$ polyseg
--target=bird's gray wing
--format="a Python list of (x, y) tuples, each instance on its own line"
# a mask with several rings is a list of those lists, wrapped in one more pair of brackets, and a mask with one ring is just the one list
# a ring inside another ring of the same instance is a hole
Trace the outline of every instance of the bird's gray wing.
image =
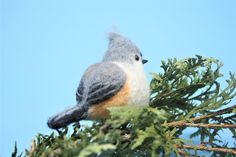
[(77, 89), (76, 94), (76, 99), (77, 103), (80, 103), (82, 101), (83, 91), (84, 91), (83, 82), (81, 81)]
[(76, 93), (77, 105), (70, 108), (53, 116), (49, 118), (48, 122), (48, 126), (53, 129), (58, 129), (62, 127), (64, 127), (71, 123), (76, 122), (87, 117), (87, 110), (90, 105), (98, 104), (110, 98), (120, 91), (120, 89), (124, 86), (126, 79), (126, 75), (125, 73), (120, 67), (113, 63), (107, 62), (104, 62), (93, 65), (87, 69), (83, 77), (82, 78)]
[(109, 62), (101, 62), (103, 63), (99, 63), (92, 66), (87, 70), (82, 78), (81, 82), (77, 91), (78, 94), (77, 99), (81, 99), (79, 100), (85, 99), (87, 105), (91, 105), (100, 103), (110, 98), (120, 91), (120, 89), (124, 86), (126, 79), (126, 73), (117, 65), (113, 63)]

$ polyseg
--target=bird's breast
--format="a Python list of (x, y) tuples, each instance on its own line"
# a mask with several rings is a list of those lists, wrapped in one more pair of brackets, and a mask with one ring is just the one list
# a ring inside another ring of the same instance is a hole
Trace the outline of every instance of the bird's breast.
[(146, 76), (144, 72), (143, 65), (141, 64), (133, 64), (119, 63), (115, 63), (120, 67), (126, 72), (127, 76), (127, 83), (129, 86), (129, 94), (128, 101), (127, 105), (132, 106), (144, 106), (149, 104), (150, 95), (150, 91), (149, 84), (146, 78)]

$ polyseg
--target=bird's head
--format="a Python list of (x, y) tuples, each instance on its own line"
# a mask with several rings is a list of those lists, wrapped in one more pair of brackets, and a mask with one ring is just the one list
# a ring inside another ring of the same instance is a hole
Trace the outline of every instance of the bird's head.
[(134, 64), (144, 64), (148, 62), (147, 60), (143, 59), (143, 58), (142, 54), (138, 48), (133, 42), (128, 39), (124, 37), (119, 34), (113, 32), (109, 34), (109, 45), (107, 50), (103, 59), (103, 61), (113, 61), (125, 63)]

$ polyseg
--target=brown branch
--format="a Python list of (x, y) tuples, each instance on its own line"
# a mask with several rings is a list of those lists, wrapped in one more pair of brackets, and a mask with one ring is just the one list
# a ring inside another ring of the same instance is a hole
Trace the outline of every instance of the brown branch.
[(181, 149), (178, 151), (179, 155), (180, 155), (184, 157), (202, 157), (200, 156), (194, 154), (194, 155), (186, 152), (183, 150)]
[[(209, 126), (210, 124), (200, 124), (202, 123), (197, 124), (187, 123), (190, 122), (194, 122), (204, 119), (214, 117), (218, 115), (220, 115), (232, 112), (232, 110), (236, 108), (236, 105), (233, 106), (225, 109), (223, 109), (218, 111), (214, 113), (209, 114), (200, 116), (200, 117), (191, 118), (191, 119), (187, 121), (188, 120), (184, 120), (173, 122), (167, 123), (167, 126), (178, 127), (188, 126), (193, 125), (192, 127), (206, 127), (211, 128)], [(232, 128), (236, 128), (236, 126), (232, 124), (233, 125), (227, 124), (211, 124), (213, 127), (217, 127)], [(186, 125), (187, 124), (189, 125)], [(228, 126), (229, 125), (231, 126)]]
[(207, 147), (203, 145), (196, 145), (198, 146), (194, 145), (196, 146), (188, 145), (182, 145), (184, 146), (179, 146), (177, 147), (188, 149), (200, 150), (207, 151), (222, 152), (236, 155), (236, 150), (234, 149), (226, 148), (212, 147)]
[(185, 157), (189, 157), (191, 156), (182, 150), (179, 150), (178, 152), (181, 156)]
[(192, 122), (198, 121), (202, 119), (204, 119), (214, 117), (218, 115), (226, 114), (227, 113), (232, 112), (232, 110), (236, 108), (236, 105), (234, 105), (234, 106), (223, 109), (213, 113), (209, 114), (194, 118), (191, 118), (190, 121), (194, 121)]
[(191, 127), (197, 127), (212, 128), (218, 128), (216, 127), (225, 128), (236, 128), (236, 125), (234, 124), (208, 124), (198, 123), (196, 124), (192, 123), (180, 122), (182, 123), (178, 122), (174, 122), (172, 123), (168, 123), (167, 126), (172, 127), (186, 127), (184, 126)]

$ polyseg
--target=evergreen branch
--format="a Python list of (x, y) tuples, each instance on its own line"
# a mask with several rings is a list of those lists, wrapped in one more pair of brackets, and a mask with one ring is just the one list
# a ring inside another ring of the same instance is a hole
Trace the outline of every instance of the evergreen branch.
[(184, 149), (182, 149), (178, 151), (179, 155), (183, 156), (184, 157), (191, 157), (191, 155), (183, 150)]
[(208, 118), (216, 117), (216, 116), (232, 112), (234, 108), (235, 109), (236, 109), (236, 105), (234, 105), (234, 106), (223, 109), (213, 113), (209, 114), (194, 118), (192, 118), (189, 120), (193, 122)]
[(183, 150), (180, 150), (178, 151), (179, 155), (180, 155), (184, 157), (203, 157), (195, 154), (194, 155), (187, 152)]
[(219, 115), (220, 115), (232, 112), (236, 107), (236, 105), (234, 105), (234, 106), (223, 109), (218, 111), (214, 113), (203, 115), (199, 117), (192, 118), (189, 120), (184, 120), (173, 122), (167, 123), (167, 126), (177, 127), (184, 126), (191, 126), (192, 124), (192, 127), (205, 127), (210, 128), (210, 126), (215, 127), (231, 128), (235, 128), (236, 126), (236, 125), (222, 124), (223, 125), (217, 124), (198, 124), (188, 123), (190, 120), (190, 122), (194, 122), (204, 119), (215, 117)]
[[(67, 128), (64, 128), (55, 133), (48, 135), (39, 134), (33, 142), (30, 150), (25, 152), (27, 157), (69, 157), (73, 156), (94, 157), (123, 157), (150, 156), (154, 157), (159, 156), (170, 156), (174, 153), (176, 156), (195, 157), (200, 157), (199, 151), (209, 151), (214, 156), (225, 156), (232, 157), (236, 155), (236, 149), (228, 146), (228, 143), (224, 144), (220, 137), (222, 128), (228, 128), (232, 135), (228, 141), (234, 140), (236, 136), (236, 105), (229, 107), (229, 104), (236, 95), (236, 78), (234, 74), (230, 73), (230, 78), (226, 80), (227, 84), (226, 88), (222, 89), (221, 84), (218, 79), (223, 76), (220, 72), (220, 68), (222, 67), (222, 63), (216, 59), (212, 58), (207, 58), (198, 56), (181, 60), (173, 59), (168, 59), (168, 62), (163, 61), (161, 66), (163, 73), (153, 73), (153, 78), (150, 85), (151, 91), (150, 107), (133, 107), (109, 108), (110, 114), (111, 115), (109, 119), (94, 122), (91, 127), (80, 126), (78, 122), (72, 126), (74, 130), (71, 135)], [(187, 141), (181, 138), (185, 129), (191, 127), (197, 127), (197, 131), (190, 134), (190, 139), (194, 137), (200, 137), (201, 145), (196, 145), (186, 144)], [(13, 154), (14, 157), (18, 154), (15, 147)], [(189, 150), (195, 150), (193, 155)]]
[(231, 154), (236, 155), (236, 149), (225, 148), (213, 147), (207, 147), (203, 145), (193, 145), (195, 146), (191, 145), (185, 145), (181, 146), (178, 146), (176, 147), (188, 149), (199, 150), (207, 151), (220, 152), (227, 153)]
[(190, 123), (180, 122), (182, 123), (177, 122), (177, 123), (174, 122), (172, 123), (167, 124), (167, 126), (172, 127), (187, 127), (185, 126), (190, 127), (197, 127), (212, 128), (236, 128), (236, 125), (232, 124), (205, 124), (201, 123), (193, 124), (195, 123)]

